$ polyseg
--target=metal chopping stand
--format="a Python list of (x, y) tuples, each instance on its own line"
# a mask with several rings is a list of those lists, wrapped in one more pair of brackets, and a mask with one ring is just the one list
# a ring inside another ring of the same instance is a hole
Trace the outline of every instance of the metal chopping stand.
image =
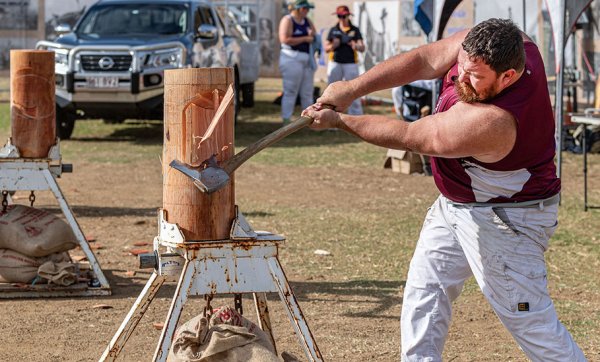
[(63, 164), (60, 152), (60, 142), (57, 137), (55, 145), (51, 147), (46, 158), (22, 158), (17, 148), (12, 144), (10, 139), (4, 147), (0, 149), (0, 189), (2, 193), (2, 207), (8, 206), (9, 192), (16, 191), (31, 191), (29, 199), (33, 205), (35, 198), (34, 191), (41, 191), (50, 190), (55, 197), (82, 250), (87, 258), (94, 276), (89, 283), (82, 282), (69, 286), (61, 286), (45, 284), (41, 284), (22, 286), (14, 286), (9, 283), (0, 283), (0, 298), (60, 297), (106, 295), (111, 295), (111, 288), (100, 267), (56, 180), (64, 172), (72, 172), (72, 164)]
[[(251, 293), (254, 298), (259, 326), (268, 334), (275, 347), (267, 305), (266, 293), (278, 293), (302, 347), (309, 361), (323, 361), (320, 353), (278, 259), (278, 248), (285, 240), (282, 236), (264, 232), (255, 232), (239, 211), (235, 201), (235, 184), (233, 175), (220, 190), (210, 194), (201, 192), (190, 177), (170, 167), (173, 160), (192, 163), (213, 157), (217, 152), (222, 162), (233, 157), (234, 117), (233, 89), (234, 77), (233, 68), (192, 68), (165, 70), (165, 105), (163, 155), (163, 206), (158, 212), (158, 233), (153, 242), (153, 253), (140, 256), (140, 268), (155, 268), (147, 283), (101, 357), (99, 361), (112, 361), (116, 359), (164, 282), (177, 281), (177, 285), (152, 361), (166, 361), (182, 310), (189, 296), (205, 296), (205, 316), (213, 312), (210, 302), (216, 294), (234, 294), (235, 309), (242, 313), (242, 294)], [(200, 138), (206, 143), (200, 145)]]
[(166, 361), (173, 336), (184, 305), (190, 295), (204, 295), (209, 309), (211, 300), (215, 294), (234, 294), (241, 304), (241, 299), (237, 294), (248, 293), (253, 294), (259, 325), (270, 337), (275, 348), (267, 304), (266, 293), (278, 293), (301, 345), (309, 361), (324, 361), (320, 353), (278, 259), (278, 247), (285, 241), (284, 237), (266, 232), (255, 232), (236, 207), (236, 217), (231, 228), (230, 240), (206, 241), (186, 241), (179, 227), (166, 221), (165, 210), (159, 209), (158, 215), (158, 235), (154, 240), (154, 254), (141, 256), (141, 267), (153, 266), (154, 270), (144, 288), (101, 357), (99, 361), (114, 361), (118, 356), (161, 287), (167, 281), (177, 281), (177, 286), (152, 361)]

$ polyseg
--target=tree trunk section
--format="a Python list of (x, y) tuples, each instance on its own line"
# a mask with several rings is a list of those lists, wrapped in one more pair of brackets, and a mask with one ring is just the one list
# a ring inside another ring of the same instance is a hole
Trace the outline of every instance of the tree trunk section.
[(232, 174), (228, 185), (211, 194), (204, 193), (194, 186), (192, 180), (180, 172), (170, 167), (169, 163), (174, 159), (190, 164), (199, 164), (214, 154), (220, 164), (234, 155), (234, 108), (232, 104), (214, 130), (211, 137), (199, 145), (200, 140), (209, 126), (217, 109), (208, 102), (203, 103), (206, 107), (193, 104), (186, 109), (185, 126), (183, 122), (182, 111), (192, 98), (205, 94), (211, 101), (216, 89), (222, 95), (234, 81), (232, 68), (190, 68), (165, 71), (164, 128), (164, 136), (162, 164), (163, 168), (163, 208), (167, 213), (167, 222), (178, 224), (187, 241), (218, 240), (229, 239), (231, 226), (235, 216), (234, 178)]
[(17, 147), (21, 156), (25, 158), (47, 158), (51, 146), (55, 144), (56, 138), (55, 85), (55, 71), (54, 52), (38, 50), (10, 50), (10, 81), (11, 93), (10, 97), (11, 111), (11, 132), (12, 144)]

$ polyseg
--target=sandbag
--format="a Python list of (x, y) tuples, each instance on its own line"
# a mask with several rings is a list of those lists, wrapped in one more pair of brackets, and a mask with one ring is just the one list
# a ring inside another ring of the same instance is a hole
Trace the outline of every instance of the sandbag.
[(61, 253), (52, 254), (48, 256), (36, 258), (27, 256), (12, 250), (6, 249), (0, 249), (0, 282), (8, 283), (29, 283), (37, 277), (40, 266), (47, 262), (54, 262), (61, 263), (70, 261), (70, 258), (68, 254), (63, 252)]
[(76, 247), (78, 243), (72, 230), (66, 222), (54, 215), (42, 210), (22, 205), (14, 204), (7, 207), (6, 212), (0, 212), (0, 248), (13, 250), (30, 257), (40, 257), (59, 252), (67, 251)]
[(226, 306), (221, 308), (208, 318), (200, 314), (184, 324), (176, 331), (169, 353), (168, 362), (215, 362), (219, 361), (244, 362), (278, 362), (279, 360), (275, 354), (274, 349), (267, 334), (256, 325), (231, 308)]
[(48, 281), (49, 284), (54, 284), (64, 286), (68, 286), (73, 284), (77, 282), (76, 264), (69, 262), (56, 262), (50, 260), (42, 264), (38, 269), (38, 275), (42, 278)]

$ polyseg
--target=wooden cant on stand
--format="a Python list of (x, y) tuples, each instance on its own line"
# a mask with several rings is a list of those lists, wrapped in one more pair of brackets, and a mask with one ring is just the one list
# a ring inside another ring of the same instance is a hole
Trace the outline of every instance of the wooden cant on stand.
[(230, 158), (234, 152), (234, 107), (232, 102), (221, 120), (216, 125), (209, 139), (202, 138), (209, 127), (226, 90), (234, 81), (232, 68), (192, 68), (165, 71), (165, 80), (164, 137), (162, 162), (163, 170), (163, 209), (167, 212), (167, 222), (178, 224), (187, 241), (218, 240), (229, 239), (231, 226), (235, 216), (235, 197), (233, 175), (228, 185), (213, 194), (205, 194), (195, 187), (190, 178), (170, 167), (170, 162), (175, 159), (198, 167), (212, 155), (216, 155), (217, 161), (222, 162)]
[(21, 158), (47, 158), (51, 146), (56, 143), (55, 102), (54, 98), (55, 90), (55, 71), (54, 52), (42, 50), (10, 50), (10, 62), (11, 94), (10, 98), (11, 110), (11, 133), (12, 143), (19, 151)]

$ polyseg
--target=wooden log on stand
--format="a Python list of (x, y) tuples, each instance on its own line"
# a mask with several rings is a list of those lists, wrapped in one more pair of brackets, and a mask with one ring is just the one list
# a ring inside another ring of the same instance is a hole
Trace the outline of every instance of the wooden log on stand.
[(10, 50), (10, 75), (11, 133), (12, 143), (19, 151), (22, 158), (47, 158), (50, 147), (56, 143), (55, 87), (55, 71), (54, 52), (42, 50)]
[(234, 107), (232, 102), (223, 118), (216, 125), (210, 137), (200, 142), (210, 124), (222, 98), (228, 88), (234, 81), (233, 70), (229, 68), (192, 68), (165, 71), (164, 128), (164, 137), (162, 162), (163, 172), (163, 208), (167, 213), (167, 222), (178, 224), (187, 241), (218, 240), (229, 239), (230, 229), (235, 216), (234, 178), (232, 174), (229, 184), (220, 190), (211, 194), (204, 193), (194, 186), (190, 178), (168, 165), (174, 159), (189, 164), (198, 165), (214, 154), (220, 163), (234, 155)]

